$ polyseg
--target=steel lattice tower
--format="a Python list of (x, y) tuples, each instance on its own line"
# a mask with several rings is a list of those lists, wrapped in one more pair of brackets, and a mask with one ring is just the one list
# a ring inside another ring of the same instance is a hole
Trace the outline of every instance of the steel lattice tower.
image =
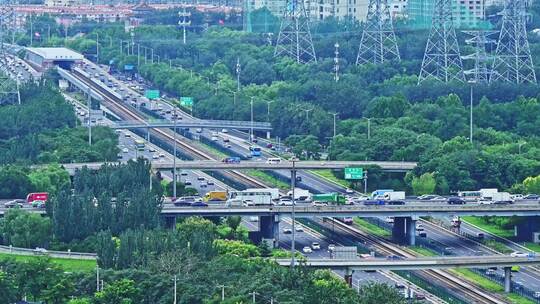
[(529, 46), (527, 38), (526, 25), (526, 15), (525, 0), (507, 0), (503, 13), (503, 20), (492, 69), (493, 74), (489, 82), (502, 81), (513, 83), (536, 83), (536, 77)]
[(465, 78), (457, 40), (455, 30), (453, 23), (452, 10), (452, 0), (435, 0), (434, 10), (432, 20), (432, 24), (425, 51), (421, 69), (419, 76), (418, 84), (428, 79), (433, 79), (444, 82), (457, 81), (464, 82)]
[(287, 0), (287, 5), (284, 14), (276, 44), (274, 56), (285, 56), (293, 58), (297, 63), (304, 63), (317, 62), (309, 25), (309, 20), (303, 0)]
[(7, 47), (4, 41), (6, 39), (8, 30), (13, 29), (15, 17), (13, 8), (9, 5), (9, 1), (7, 1), (2, 5), (0, 7), (0, 104), (17, 102), (18, 96), (18, 86), (13, 80), (8, 77), (7, 56)]
[(400, 60), (399, 52), (387, 0), (370, 0), (369, 3), (367, 17), (362, 34), (359, 50), (356, 62), (357, 65), (369, 63), (378, 64), (383, 63), (386, 61), (395, 59)]
[(473, 31), (463, 31), (472, 37), (464, 41), (468, 44), (474, 46), (475, 51), (471, 54), (462, 57), (465, 60), (474, 60), (474, 68), (465, 72), (465, 74), (469, 76), (468, 82), (480, 84), (487, 84), (489, 81), (492, 73), (491, 66), (493, 56), (487, 54), (486, 49), (486, 45), (495, 43), (494, 40), (487, 37), (497, 32), (492, 31), (477, 30)]

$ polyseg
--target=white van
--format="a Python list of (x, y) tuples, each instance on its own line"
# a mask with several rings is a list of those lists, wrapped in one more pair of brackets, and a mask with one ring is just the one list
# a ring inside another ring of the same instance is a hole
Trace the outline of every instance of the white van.
[(281, 158), (268, 158), (266, 162), (268, 164), (280, 164), (281, 162)]

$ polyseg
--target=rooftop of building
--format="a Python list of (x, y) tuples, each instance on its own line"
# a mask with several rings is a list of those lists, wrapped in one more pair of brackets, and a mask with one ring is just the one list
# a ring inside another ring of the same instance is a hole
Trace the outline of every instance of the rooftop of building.
[(26, 48), (27, 51), (38, 55), (42, 57), (46, 60), (80, 60), (85, 59), (83, 55), (67, 48), (58, 47), (60, 48)]

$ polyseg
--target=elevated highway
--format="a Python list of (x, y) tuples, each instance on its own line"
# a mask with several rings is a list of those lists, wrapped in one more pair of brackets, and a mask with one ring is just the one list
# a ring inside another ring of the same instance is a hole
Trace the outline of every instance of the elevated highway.
[(172, 128), (176, 125), (177, 128), (200, 128), (223, 129), (223, 128), (230, 129), (248, 130), (252, 128), (258, 131), (271, 131), (272, 129), (271, 124), (266, 122), (257, 122), (241, 121), (211, 120), (204, 120), (200, 119), (194, 120), (177, 120), (175, 125), (174, 121), (173, 121), (162, 119), (164, 120), (138, 121), (121, 121), (112, 126), (113, 129), (126, 129), (149, 128)]
[[(243, 161), (239, 163), (227, 163), (215, 161), (206, 161), (196, 160), (194, 161), (185, 161), (176, 163), (176, 168), (182, 170), (233, 170), (248, 169), (271, 170), (293, 170), (336, 169), (342, 169), (352, 167), (379, 166), (382, 170), (389, 171), (409, 171), (414, 169), (418, 165), (414, 162), (369, 161), (301, 161), (295, 162), (283, 161), (274, 165), (263, 161)], [(105, 163), (101, 162), (95, 163), (67, 163), (61, 165), (72, 174), (77, 169), (81, 169), (84, 167), (94, 170), (98, 169)], [(174, 167), (173, 162), (158, 160), (151, 163), (152, 168), (156, 170), (172, 170)], [(119, 164), (119, 162), (110, 162), (106, 164)]]
[[(540, 265), (540, 257), (536, 256), (526, 257), (516, 257), (496, 255), (494, 256), (458, 256), (436, 257), (402, 258), (398, 259), (378, 258), (356, 259), (351, 260), (331, 259), (313, 259), (299, 260), (299, 263), (308, 267), (321, 268), (345, 268), (355, 270), (412, 270), (435, 269), (460, 268), (478, 268), (503, 267)], [(276, 262), (282, 266), (291, 266), (291, 259), (277, 259)]]

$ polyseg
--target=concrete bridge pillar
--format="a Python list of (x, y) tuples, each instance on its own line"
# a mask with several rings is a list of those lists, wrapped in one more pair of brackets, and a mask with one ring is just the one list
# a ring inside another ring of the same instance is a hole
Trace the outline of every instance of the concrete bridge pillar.
[(165, 224), (166, 228), (174, 229), (176, 226), (176, 216), (167, 216), (163, 219), (165, 219)]
[(272, 240), (273, 246), (274, 247), (276, 246), (279, 240), (279, 217), (272, 215), (267, 216), (261, 216), (259, 220), (259, 228), (261, 239)]
[(534, 241), (534, 233), (540, 231), (540, 216), (528, 216), (523, 218), (515, 227), (516, 236), (516, 240), (521, 241)]
[(417, 217), (394, 217), (394, 224), (392, 230), (392, 237), (397, 243), (410, 245), (413, 246), (416, 244), (416, 225)]
[(511, 267), (504, 267), (504, 292), (506, 293), (510, 293), (511, 291)]
[(267, 131), (266, 134), (266, 139), (270, 140), (271, 139), (271, 135), (270, 131)]
[(345, 282), (350, 286), (348, 287), (352, 287), (352, 286), (353, 280), (352, 282), (354, 270), (350, 269), (351, 268), (347, 268), (346, 267), (344, 276)]

